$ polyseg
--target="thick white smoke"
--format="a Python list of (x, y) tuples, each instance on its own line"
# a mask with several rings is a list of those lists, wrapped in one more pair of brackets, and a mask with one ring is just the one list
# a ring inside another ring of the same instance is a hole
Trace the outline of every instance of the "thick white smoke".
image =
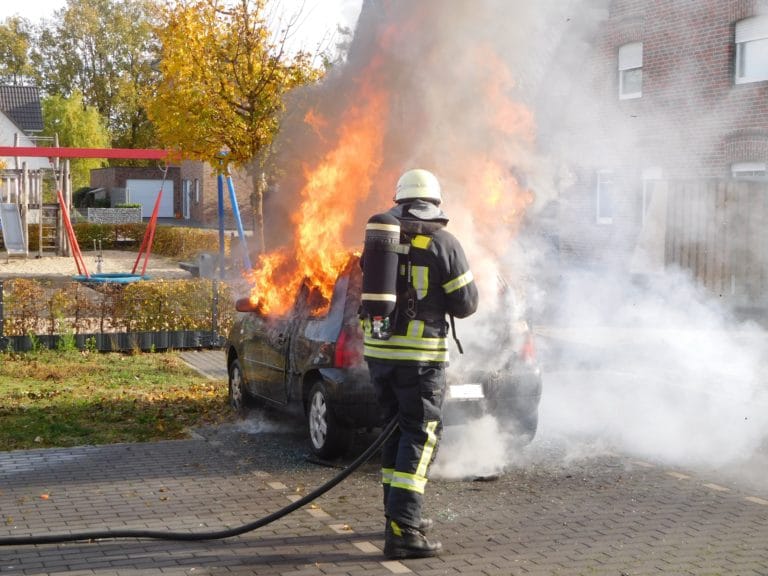
[[(315, 109), (324, 118), (321, 130), (308, 128), (295, 111), (279, 139), (280, 192), (268, 199), (267, 213), (273, 216), (270, 238), (278, 239), (298, 201), (304, 172), (321, 158), (348, 107), (360, 104), (359, 79), (376, 64), (376, 85), (389, 93), (386, 125), (381, 127), (382, 156), (370, 191), (354, 210), (347, 235), (350, 245), (359, 247), (366, 217), (389, 206), (396, 177), (405, 169), (419, 166), (436, 172), (443, 185), (445, 210), (451, 218), (449, 229), (463, 242), (481, 289), (482, 303), (477, 316), (458, 323), (459, 336), (469, 353), (460, 359), (454, 351), (451, 370), (493, 365), (507, 353), (491, 335), (506, 324), (527, 314), (536, 332), (545, 377), (537, 443), (557, 438), (583, 454), (584, 446), (630, 453), (671, 462), (719, 464), (750, 455), (768, 434), (768, 424), (759, 418), (767, 403), (759, 375), (766, 352), (761, 329), (732, 320), (714, 296), (699, 289), (685, 272), (663, 268), (652, 238), (636, 250), (626, 244), (601, 246), (601, 267), (563, 260), (543, 231), (574, 237), (579, 216), (568, 212), (569, 202), (560, 196), (578, 176), (578, 168), (605, 153), (605, 165), (627, 163), (635, 150), (634, 119), (613, 116), (599, 107), (605, 86), (594, 80), (592, 39), (607, 16), (607, 1), (439, 0), (365, 0), (346, 64), (332, 71), (321, 88), (296, 98), (295, 109)], [(520, 456), (495, 423), (485, 419), (460, 434), (447, 433), (435, 470), (445, 476), (491, 474), (515, 463)], [(514, 306), (499, 301), (499, 274), (514, 288)], [(486, 203), (494, 188), (505, 195), (501, 205)], [(562, 209), (553, 218), (545, 208), (558, 200)], [(613, 127), (611, 142), (605, 142), (603, 127)], [(509, 201), (527, 197), (521, 205)]]

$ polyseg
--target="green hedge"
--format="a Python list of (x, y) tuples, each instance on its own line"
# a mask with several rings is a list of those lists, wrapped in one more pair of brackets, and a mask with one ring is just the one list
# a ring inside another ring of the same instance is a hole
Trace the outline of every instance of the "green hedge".
[[(63, 285), (35, 280), (18, 278), (3, 282), (4, 312), (4, 336), (107, 332), (210, 330), (212, 326), (213, 285), (210, 279), (154, 280), (141, 281), (126, 285), (105, 285), (96, 287), (96, 292), (80, 283), (72, 282)], [(233, 324), (234, 304), (230, 289), (225, 283), (219, 282), (218, 316), (218, 332), (225, 335)]]
[[(172, 226), (157, 226), (153, 240), (152, 253), (184, 260), (193, 258), (202, 252), (216, 251), (218, 247), (218, 230), (191, 228)], [(79, 244), (83, 250), (91, 250), (95, 241), (100, 242), (103, 250), (117, 249), (139, 251), (147, 227), (147, 223), (116, 224), (75, 223), (73, 227)], [(39, 249), (37, 224), (30, 224), (29, 229), (29, 251), (35, 251)], [(225, 234), (225, 252), (230, 253), (230, 236)]]

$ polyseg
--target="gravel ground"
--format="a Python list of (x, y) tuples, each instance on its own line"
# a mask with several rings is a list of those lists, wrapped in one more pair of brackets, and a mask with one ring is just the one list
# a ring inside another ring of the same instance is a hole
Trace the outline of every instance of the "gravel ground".
[[(29, 278), (65, 278), (78, 274), (74, 258), (48, 255), (41, 258), (31, 255), (27, 258), (14, 257), (8, 258), (0, 254), (0, 280), (20, 277)], [(146, 271), (146, 275), (156, 278), (190, 278), (192, 274), (180, 268), (178, 260), (157, 255), (151, 254), (149, 260)], [(137, 252), (106, 250), (102, 251), (101, 273), (130, 273), (138, 256)], [(82, 256), (88, 272), (92, 274), (99, 271), (97, 253), (93, 251), (85, 251)], [(138, 268), (139, 272), (143, 264), (143, 260), (139, 264)]]

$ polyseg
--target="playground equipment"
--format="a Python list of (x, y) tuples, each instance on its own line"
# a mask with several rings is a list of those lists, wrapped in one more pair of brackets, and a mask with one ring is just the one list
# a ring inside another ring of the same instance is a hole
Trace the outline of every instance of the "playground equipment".
[(25, 162), (19, 170), (6, 169), (0, 170), (0, 202), (3, 206), (0, 215), (0, 232), (7, 260), (10, 256), (28, 258), (28, 223), (41, 224), (38, 228), (38, 255), (42, 256), (42, 250), (56, 247), (56, 221), (51, 219), (51, 206), (42, 204), (42, 189), (46, 171), (38, 169), (28, 170)]
[(0, 206), (0, 233), (2, 233), (5, 249), (8, 257), (15, 255), (22, 255), (26, 257), (27, 253), (20, 212), (17, 204), (3, 203)]
[[(61, 243), (69, 247), (64, 253), (70, 252), (74, 259), (78, 273), (74, 279), (91, 282), (112, 282), (125, 283), (144, 278), (154, 237), (163, 189), (163, 184), (155, 202), (154, 208), (135, 263), (130, 274), (89, 274), (75, 235), (69, 215), (69, 200), (72, 196), (66, 193), (67, 178), (62, 178), (62, 185), (57, 188), (57, 195), (63, 227), (66, 233)], [(52, 161), (61, 159), (84, 158), (129, 159), (145, 159), (163, 161), (168, 161), (176, 157), (173, 152), (157, 149), (130, 149), (112, 148), (108, 149), (51, 147), (0, 147), (0, 156), (48, 158)], [(252, 269), (233, 183), (229, 170), (229, 160), (227, 152), (221, 152), (215, 157), (217, 167), (219, 248), (220, 278), (224, 278), (224, 196), (223, 189), (225, 179), (229, 192), (230, 201), (242, 247), (243, 265), (246, 270)], [(142, 271), (137, 274), (138, 265), (143, 257)], [(163, 179), (164, 184), (167, 171), (166, 167)], [(26, 225), (21, 225), (22, 232)]]
[[(68, 213), (67, 207), (60, 192), (57, 193), (62, 212), (65, 216), (64, 220), (68, 235), (75, 259), (79, 274), (73, 277), (77, 281), (95, 283), (109, 283), (126, 284), (148, 278), (145, 275), (157, 224), (157, 220), (164, 187), (167, 177), (168, 167), (163, 168), (163, 177), (150, 220), (144, 234), (138, 255), (132, 269), (131, 273), (104, 273), (99, 269), (96, 274), (89, 274), (85, 265)], [(137, 266), (144, 257), (141, 273), (136, 274)], [(99, 250), (99, 259), (102, 254)]]
[(223, 279), (225, 272), (224, 245), (225, 247), (224, 234), (224, 191), (223, 193), (224, 181), (226, 180), (230, 200), (237, 229), (241, 244), (241, 250), (243, 257), (244, 267), (247, 272), (253, 269), (252, 264), (249, 256), (239, 209), (232, 179), (229, 169), (229, 159), (227, 151), (221, 151), (216, 155), (217, 165), (218, 216), (219, 228), (219, 254), (220, 276)]

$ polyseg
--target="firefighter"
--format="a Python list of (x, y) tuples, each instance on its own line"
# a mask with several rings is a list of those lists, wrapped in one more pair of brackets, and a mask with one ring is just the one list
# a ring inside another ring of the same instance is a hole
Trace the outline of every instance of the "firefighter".
[[(445, 368), (448, 363), (448, 316), (462, 318), (475, 312), (478, 302), (478, 291), (463, 250), (457, 239), (445, 229), (448, 218), (441, 209), (441, 189), (437, 178), (428, 170), (414, 169), (404, 173), (398, 181), (394, 198), (395, 206), (386, 213), (398, 219), (401, 233), (400, 256), (395, 272), (398, 276), (396, 303), (391, 320), (374, 330), (372, 319), (365, 314), (365, 292), (363, 296), (362, 320), (364, 331), (364, 355), (385, 421), (396, 417), (399, 425), (382, 449), (382, 479), (385, 515), (385, 556), (392, 559), (430, 557), (441, 553), (442, 543), (428, 540), (426, 534), (433, 526), (432, 520), (422, 516), (422, 508), (428, 473), (442, 430), (441, 409), (446, 387)], [(366, 259), (366, 253), (374, 254), (366, 248), (361, 259), (364, 277), (381, 274), (381, 270), (372, 270), (375, 258)]]

